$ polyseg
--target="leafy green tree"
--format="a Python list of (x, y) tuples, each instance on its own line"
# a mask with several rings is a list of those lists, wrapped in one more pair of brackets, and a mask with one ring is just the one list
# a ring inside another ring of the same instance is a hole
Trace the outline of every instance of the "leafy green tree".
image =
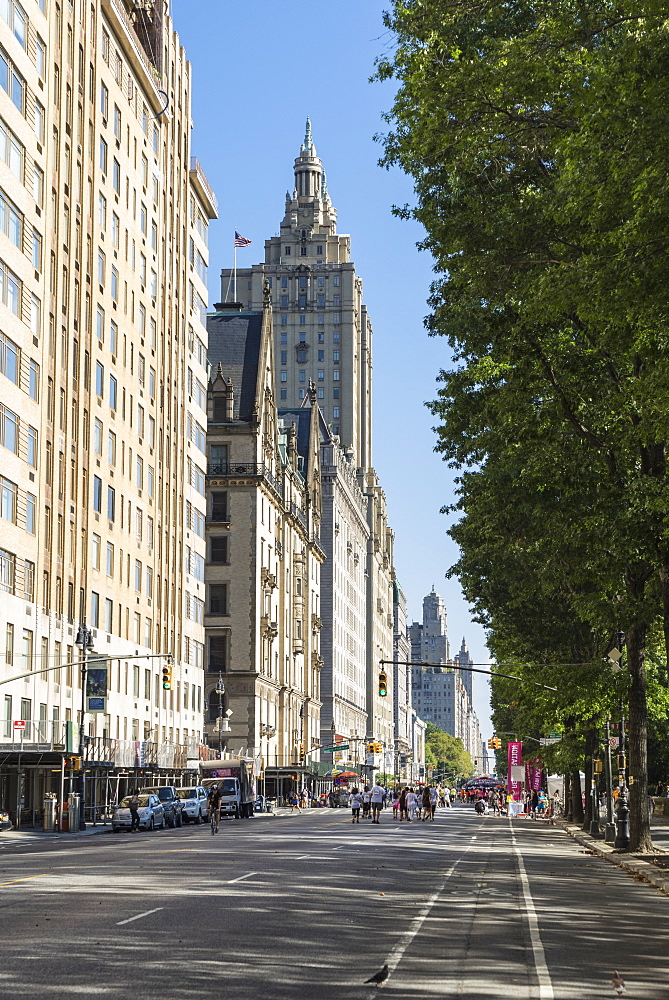
[(450, 775), (466, 778), (471, 777), (474, 772), (473, 764), (470, 753), (465, 750), (462, 740), (453, 736), (431, 723), (427, 721), (425, 739), (425, 755), (426, 763), (437, 767)]
[[(395, 0), (385, 21), (397, 40), (391, 56), (379, 61), (378, 76), (398, 79), (400, 85), (388, 119), (384, 163), (399, 165), (414, 178), (417, 205), (397, 210), (422, 222), (437, 274), (431, 293), (428, 330), (450, 339), (458, 369), (442, 373), (443, 386), (432, 409), (440, 421), (438, 446), (447, 460), (467, 469), (461, 501), (468, 519), (471, 481), (479, 476), (514, 504), (520, 479), (526, 509), (534, 518), (535, 557), (556, 580), (573, 619), (590, 626), (598, 636), (625, 629), (629, 683), (632, 850), (651, 849), (647, 804), (647, 642), (658, 620), (669, 647), (669, 494), (666, 457), (669, 375), (666, 332), (669, 308), (665, 261), (669, 241), (666, 157), (667, 130), (663, 78), (669, 44), (663, 10), (656, 3), (567, 2), (520, 2), (511, 6), (460, 0)], [(521, 538), (517, 545), (530, 562), (534, 554)]]

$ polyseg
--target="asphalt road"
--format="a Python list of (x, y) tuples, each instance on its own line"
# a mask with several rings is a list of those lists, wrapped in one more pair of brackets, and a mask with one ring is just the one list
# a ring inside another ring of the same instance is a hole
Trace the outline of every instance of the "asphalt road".
[(71, 843), (40, 841), (27, 845), (0, 842), (0, 989), (5, 996), (45, 1000), (99, 996), (114, 1000), (192, 1000), (200, 997), (298, 1000), (371, 999), (378, 990), (363, 981), (387, 962), (391, 971), (384, 993), (400, 998), (514, 998), (540, 1000), (615, 997), (609, 981), (615, 967), (626, 977), (629, 999), (658, 1000), (667, 996), (669, 898), (586, 852), (557, 828), (493, 817), (480, 818), (466, 807), (440, 811), (436, 823), (397, 824), (386, 811), (379, 826), (352, 824), (346, 810), (321, 810), (298, 816), (227, 822), (214, 838), (206, 826), (150, 834), (86, 837)]

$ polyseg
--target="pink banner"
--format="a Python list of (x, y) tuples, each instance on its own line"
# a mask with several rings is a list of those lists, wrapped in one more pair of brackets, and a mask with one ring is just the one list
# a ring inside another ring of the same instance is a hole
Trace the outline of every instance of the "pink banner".
[(512, 768), (522, 766), (522, 742), (508, 742), (508, 790), (514, 801), (520, 801), (522, 792), (522, 782), (512, 780)]
[(537, 758), (532, 761), (526, 762), (525, 769), (526, 774), (525, 779), (525, 783), (526, 789), (533, 791), (540, 791), (542, 786), (542, 771), (540, 758)]

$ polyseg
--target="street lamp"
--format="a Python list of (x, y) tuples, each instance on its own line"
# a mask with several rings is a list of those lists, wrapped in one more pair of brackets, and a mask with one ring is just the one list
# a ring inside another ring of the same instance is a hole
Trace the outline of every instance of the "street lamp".
[(218, 707), (218, 724), (219, 758), (221, 758), (222, 754), (222, 743), (223, 721), (223, 696), (225, 692), (225, 687), (221, 671), (219, 675), (216, 688), (216, 692), (218, 695), (219, 702)]
[(87, 654), (93, 653), (93, 639), (92, 632), (84, 622), (79, 626), (75, 643), (81, 649), (81, 716), (79, 734), (79, 752), (81, 773), (80, 780), (80, 800), (79, 829), (83, 831), (86, 827), (85, 820), (85, 800), (86, 786), (84, 756), (85, 746), (85, 719), (86, 697), (87, 663)]

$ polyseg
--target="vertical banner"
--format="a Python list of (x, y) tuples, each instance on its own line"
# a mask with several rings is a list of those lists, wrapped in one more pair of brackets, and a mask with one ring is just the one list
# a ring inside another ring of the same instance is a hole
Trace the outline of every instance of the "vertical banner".
[(526, 762), (525, 769), (526, 774), (525, 781), (526, 788), (532, 791), (540, 791), (542, 786), (542, 770), (540, 757), (533, 760)]
[(106, 699), (108, 687), (108, 662), (106, 658), (89, 657), (86, 681), (86, 709), (87, 713), (106, 712)]
[(508, 742), (508, 790), (514, 801), (520, 801), (522, 790), (522, 781), (517, 779), (518, 773), (517, 769), (522, 767), (522, 742)]

